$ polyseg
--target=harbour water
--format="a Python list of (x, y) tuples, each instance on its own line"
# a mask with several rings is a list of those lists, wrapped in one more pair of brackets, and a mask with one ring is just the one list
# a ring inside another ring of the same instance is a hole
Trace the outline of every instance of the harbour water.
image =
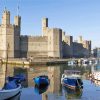
[[(98, 70), (99, 72), (99, 64), (97, 65), (83, 65), (85, 66), (79, 65), (81, 66), (77, 65), (70, 66), (66, 65), (62, 65), (46, 66), (31, 66), (27, 68), (28, 67), (22, 66), (18, 66), (8, 65), (7, 72), (8, 77), (9, 75), (11, 76), (15, 75), (19, 73), (23, 73), (25, 74), (27, 78), (25, 82), (23, 83), (23, 87), (21, 93), (17, 95), (13, 98), (10, 100), (100, 100), (100, 82), (94, 82), (89, 79), (89, 74), (95, 70)], [(75, 91), (77, 92), (71, 91), (66, 90), (66, 88), (62, 87), (61, 82), (61, 75), (63, 74), (64, 70), (68, 70), (66, 69), (80, 70), (82, 75), (83, 85), (83, 89), (80, 91)], [(40, 93), (37, 89), (36, 91), (35, 85), (33, 81), (33, 78), (38, 76), (41, 75), (48, 75), (48, 76), (50, 80), (50, 84), (46, 90), (42, 91), (42, 93)], [(5, 65), (1, 65), (0, 68), (0, 87), (2, 87), (4, 83), (5, 67)]]

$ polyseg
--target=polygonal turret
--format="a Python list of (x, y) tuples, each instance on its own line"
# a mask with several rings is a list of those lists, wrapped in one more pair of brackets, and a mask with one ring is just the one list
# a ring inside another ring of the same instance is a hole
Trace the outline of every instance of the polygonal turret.
[(2, 24), (5, 25), (9, 25), (10, 23), (10, 11), (8, 11), (5, 9), (3, 13), (2, 20)]
[(15, 16), (14, 19), (14, 25), (19, 26), (20, 28), (21, 24), (21, 17), (19, 16)]

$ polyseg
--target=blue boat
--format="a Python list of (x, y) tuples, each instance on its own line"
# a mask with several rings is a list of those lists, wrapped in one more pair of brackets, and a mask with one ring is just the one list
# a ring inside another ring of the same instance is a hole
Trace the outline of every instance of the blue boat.
[(68, 88), (73, 89), (78, 89), (79, 87), (79, 89), (83, 88), (83, 83), (80, 75), (80, 71), (70, 70), (66, 70), (62, 76), (61, 81), (62, 85)]
[(26, 80), (26, 76), (23, 74), (18, 74), (13, 77), (9, 77), (11, 76), (7, 77), (7, 80), (10, 81), (16, 80), (17, 83), (20, 83)]
[(50, 80), (49, 80), (48, 76), (43, 75), (41, 76), (40, 76), (33, 78), (33, 80), (35, 84), (35, 85), (40, 86), (42, 86), (45, 85), (43, 86), (48, 85), (50, 84)]
[(8, 99), (13, 97), (19, 93), (21, 89), (21, 83), (25, 77), (23, 77), (21, 76), (20, 78), (20, 75), (17, 76), (11, 77), (7, 77), (6, 81), (7, 79), (7, 82), (3, 85), (5, 86), (1, 89), (0, 90), (0, 100), (3, 100)]
[(17, 75), (13, 77), (7, 77), (7, 66), (8, 60), (8, 56), (9, 42), (7, 45), (7, 51), (6, 55), (7, 53), (6, 57), (7, 57), (6, 61), (6, 65), (5, 69), (6, 67), (5, 72), (5, 82), (4, 87), (0, 89), (0, 100), (11, 100), (9, 98), (13, 97), (19, 93), (21, 89), (21, 82), (25, 80), (25, 79), (24, 75)]

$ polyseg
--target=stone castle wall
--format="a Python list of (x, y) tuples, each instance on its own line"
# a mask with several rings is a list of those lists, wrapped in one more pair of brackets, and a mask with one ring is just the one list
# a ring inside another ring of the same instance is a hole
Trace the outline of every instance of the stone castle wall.
[(63, 41), (62, 44), (63, 42), (63, 57), (68, 58), (73, 56), (73, 38), (74, 37), (70, 36), (63, 34), (63, 39), (62, 37)]
[[(43, 18), (42, 21), (42, 36), (27, 36), (21, 35), (21, 17), (19, 16), (15, 16), (14, 19), (14, 24), (11, 24), (10, 21), (10, 12), (6, 10), (5, 10), (2, 17), (2, 22), (0, 26), (0, 57), (5, 58), (7, 57), (7, 51), (9, 55), (8, 56), (12, 58), (29, 57), (45, 57), (62, 58), (76, 57), (81, 57), (82, 55), (85, 56), (89, 56), (91, 51), (91, 41), (83, 41), (81, 36), (79, 39), (79, 42), (73, 42), (73, 37), (71, 36), (65, 35), (65, 33), (61, 30), (63, 29), (57, 28), (49, 28), (48, 25), (48, 18)], [(9, 43), (9, 47), (8, 45)]]
[(32, 57), (30, 56), (35, 57), (42, 57), (40, 56), (44, 57), (47, 57), (48, 55), (48, 38), (46, 37), (38, 36), (40, 37), (30, 36), (21, 36), (21, 57)]

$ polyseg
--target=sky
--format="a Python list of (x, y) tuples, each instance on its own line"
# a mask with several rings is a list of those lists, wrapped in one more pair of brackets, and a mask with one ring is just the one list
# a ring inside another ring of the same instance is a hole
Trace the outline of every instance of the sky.
[(78, 36), (82, 35), (85, 40), (91, 40), (92, 42), (92, 48), (96, 47), (100, 47), (100, 0), (0, 0), (0, 24), (1, 22), (2, 13), (5, 7), (11, 12), (11, 22), (13, 25), (14, 21), (14, 16), (16, 16), (18, 12), (17, 10), (18, 4), (19, 6), (19, 15), (20, 15), (22, 19), (21, 28), (21, 34), (26, 35), (40, 35), (42, 34), (41, 29), (41, 22), (43, 17), (47, 17), (49, 20), (49, 27), (51, 28), (55, 27), (60, 28), (64, 31), (66, 32), (66, 34), (73, 36), (73, 37), (75, 41), (78, 37)]

